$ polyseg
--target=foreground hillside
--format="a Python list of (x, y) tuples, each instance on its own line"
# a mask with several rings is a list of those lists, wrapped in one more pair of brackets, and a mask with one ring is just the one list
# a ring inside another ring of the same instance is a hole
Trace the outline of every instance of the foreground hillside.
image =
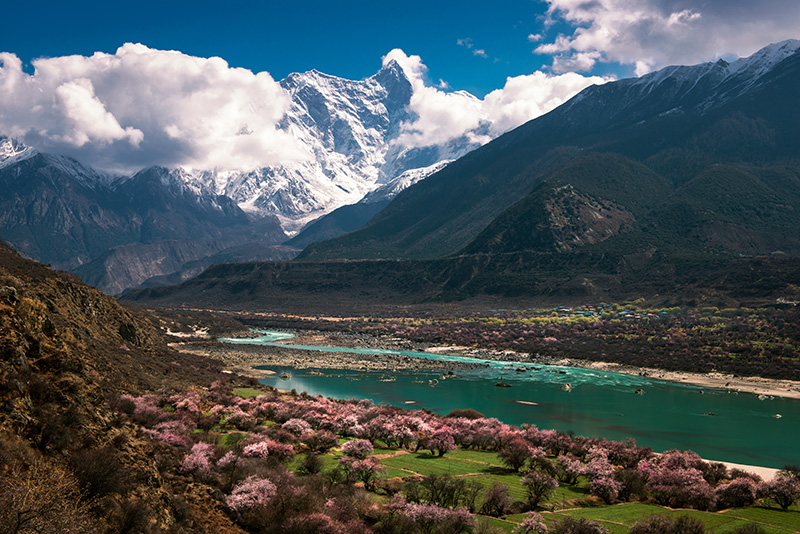
[(800, 479), (794, 467), (785, 469), (766, 482), (754, 473), (703, 461), (694, 453), (674, 450), (658, 455), (630, 440), (624, 443), (568, 435), (527, 425), (515, 428), (471, 410), (455, 410), (443, 418), (424, 410), (411, 411), (361, 400), (340, 401), (294, 392), (281, 394), (274, 390), (228, 389), (217, 382), (206, 395), (193, 390), (184, 394), (124, 396), (119, 404), (120, 416), (142, 425), (144, 432), (176, 453), (163, 467), (168, 473), (204, 482), (239, 525), (250, 532), (269, 533), (485, 534), (514, 533), (594, 534), (747, 533), (790, 534), (800, 528), (800, 511), (794, 503), (800, 498)]
[(205, 495), (174, 487), (159, 471), (157, 450), (135, 427), (115, 416), (112, 407), (122, 393), (141, 393), (165, 387), (198, 387), (220, 378), (219, 365), (212, 360), (178, 354), (168, 349), (151, 323), (69, 274), (54, 272), (44, 266), (24, 259), (0, 242), (0, 516), (4, 518), (1, 532), (76, 532), (226, 531), (228, 519), (207, 506)]

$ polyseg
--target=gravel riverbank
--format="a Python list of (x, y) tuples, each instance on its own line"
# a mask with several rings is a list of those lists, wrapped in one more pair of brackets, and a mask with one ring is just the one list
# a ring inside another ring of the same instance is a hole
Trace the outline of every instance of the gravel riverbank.
[[(759, 395), (800, 399), (800, 382), (752, 377), (744, 377), (715, 373), (704, 374), (665, 370), (569, 358), (556, 358), (505, 351), (500, 352), (470, 347), (439, 346), (397, 338), (381, 337), (368, 334), (344, 332), (296, 331), (286, 330), (297, 337), (282, 341), (288, 344), (355, 348), (372, 348), (446, 354), (499, 361), (520, 362), (588, 368), (653, 378), (711, 388), (721, 388)], [(214, 341), (188, 341), (172, 344), (176, 349), (216, 358), (225, 362), (231, 371), (249, 376), (262, 377), (271, 373), (257, 368), (263, 366), (374, 371), (419, 370), (452, 370), (481, 367), (485, 364), (441, 362), (408, 356), (324, 352), (283, 347), (231, 344)], [(251, 337), (252, 332), (240, 332), (234, 337)]]
[[(484, 364), (444, 362), (400, 355), (366, 354), (343, 352), (325, 352), (284, 347), (238, 344), (230, 344), (214, 341), (193, 341), (172, 344), (176, 350), (210, 357), (223, 361), (229, 371), (258, 378), (275, 373), (268, 368), (292, 367), (298, 369), (336, 369), (389, 372), (407, 370), (444, 372), (450, 370), (481, 368)], [(304, 337), (289, 340), (293, 343), (307, 345), (324, 345), (317, 340)], [(417, 350), (409, 348), (392, 348), (392, 350)], [(335, 346), (328, 342), (327, 346)], [(268, 369), (258, 369), (264, 366)]]

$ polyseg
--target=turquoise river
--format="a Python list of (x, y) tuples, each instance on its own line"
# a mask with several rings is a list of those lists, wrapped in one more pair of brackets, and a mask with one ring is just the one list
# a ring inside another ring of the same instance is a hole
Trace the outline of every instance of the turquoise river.
[[(335, 398), (370, 398), (376, 403), (386, 403), (411, 409), (426, 408), (443, 415), (456, 408), (472, 408), (513, 425), (528, 423), (586, 436), (596, 436), (616, 440), (632, 437), (640, 444), (661, 451), (676, 448), (693, 450), (707, 459), (778, 468), (800, 462), (800, 401), (776, 397), (760, 400), (756, 395), (690, 386), (643, 377), (572, 367), (561, 367), (527, 363), (512, 363), (422, 352), (295, 345), (285, 342), (294, 335), (288, 333), (259, 331), (260, 337), (220, 340), (224, 342), (279, 346), (309, 350), (374, 354), (397, 354), (445, 361), (481, 363), (489, 366), (473, 370), (454, 369), (455, 376), (442, 378), (439, 373), (402, 371), (392, 373), (321, 369), (296, 369), (284, 367), (266, 367), (276, 372), (274, 376), (260, 381), (265, 384)], [(495, 387), (500, 379), (512, 387)], [(284, 373), (291, 376), (287, 381), (278, 376)]]

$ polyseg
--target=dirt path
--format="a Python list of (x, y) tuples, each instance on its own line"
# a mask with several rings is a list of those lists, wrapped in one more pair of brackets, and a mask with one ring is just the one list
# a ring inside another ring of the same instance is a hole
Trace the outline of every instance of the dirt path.
[(411, 451), (399, 450), (393, 452), (375, 455), (372, 456), (379, 460), (405, 455), (411, 454)]

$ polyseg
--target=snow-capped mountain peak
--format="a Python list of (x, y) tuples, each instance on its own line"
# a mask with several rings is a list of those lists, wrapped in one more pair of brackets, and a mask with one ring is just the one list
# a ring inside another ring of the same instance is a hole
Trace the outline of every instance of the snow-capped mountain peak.
[(291, 106), (279, 126), (298, 140), (313, 157), (309, 160), (261, 168), (251, 172), (199, 173), (192, 175), (217, 193), (229, 196), (244, 210), (254, 216), (275, 215), (289, 234), (295, 232), (308, 222), (343, 205), (356, 203), (367, 194), (412, 169), (425, 169), (442, 161), (457, 158), (478, 145), (466, 139), (451, 142), (445, 147), (428, 147), (409, 150), (391, 143), (400, 133), (402, 123), (412, 118), (407, 110), (412, 94), (412, 85), (397, 61), (390, 61), (373, 76), (360, 80), (350, 80), (322, 73), (316, 70), (289, 75), (279, 83), (291, 99)]
[(122, 178), (120, 175), (90, 168), (70, 157), (58, 155), (42, 153), (35, 149), (26, 145), (18, 139), (0, 136), (0, 169), (11, 166), (38, 156), (47, 160), (49, 165), (60, 170), (86, 186), (93, 187), (99, 184), (106, 186)]
[[(589, 125), (633, 124), (652, 116), (663, 116), (681, 114), (704, 114), (748, 93), (761, 86), (788, 61), (792, 61), (800, 52), (800, 41), (790, 40), (768, 46), (748, 57), (731, 62), (720, 60), (689, 66), (670, 66), (637, 78), (629, 78), (599, 86), (590, 86), (555, 111), (554, 116), (561, 117), (575, 128), (585, 128)], [(597, 110), (597, 98), (603, 101), (602, 109)]]
[(690, 101), (692, 93), (705, 94), (703, 102), (695, 104), (701, 109), (717, 106), (758, 86), (761, 78), (772, 71), (778, 64), (800, 51), (800, 40), (787, 40), (766, 46), (750, 56), (728, 62), (722, 59), (692, 66), (670, 66), (636, 79), (624, 80), (619, 83), (640, 87), (647, 92), (663, 88)]
[(423, 179), (439, 171), (453, 161), (451, 160), (443, 160), (427, 167), (408, 170), (364, 196), (359, 203), (362, 204), (370, 204), (390, 200), (400, 192)]
[(0, 136), (0, 168), (8, 166), (29, 158), (39, 153), (34, 149), (25, 145), (16, 139), (2, 136)]
[(792, 39), (768, 45), (748, 57), (739, 59), (729, 64), (728, 69), (729, 74), (747, 73), (751, 76), (758, 76), (769, 71), (776, 65), (785, 59), (800, 51), (800, 40)]

